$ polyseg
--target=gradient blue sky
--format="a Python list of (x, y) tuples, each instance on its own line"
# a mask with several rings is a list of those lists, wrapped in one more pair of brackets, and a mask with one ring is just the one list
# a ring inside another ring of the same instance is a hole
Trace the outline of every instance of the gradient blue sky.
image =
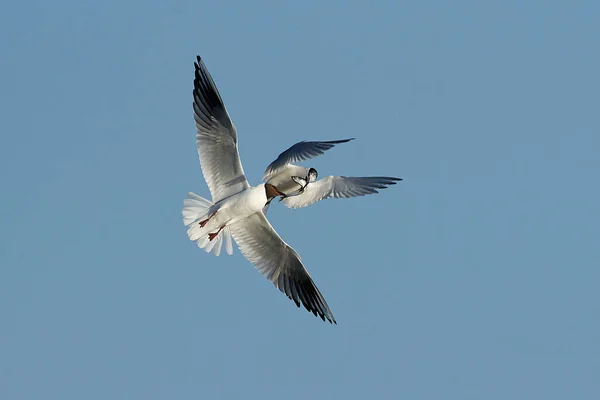
[[(0, 105), (2, 120), (0, 221), (0, 399), (334, 399), (395, 398), (418, 399), (600, 399), (600, 217), (600, 77), (600, 6), (597, 1), (475, 1), (287, 2), (145, 2), (37, 1), (4, 4), (0, 19)], [(188, 190), (209, 196), (196, 156), (191, 101), (194, 55), (204, 57), (238, 129), (242, 161), (251, 184), (258, 184), (266, 165), (283, 149), (300, 140), (357, 137), (309, 163), (323, 174), (396, 175), (406, 180), (376, 196), (324, 202), (300, 211), (271, 206), (269, 218), (284, 239), (297, 249), (340, 323), (334, 327), (298, 308), (253, 269), (236, 248), (234, 257), (208, 255), (188, 241), (179, 211)]]

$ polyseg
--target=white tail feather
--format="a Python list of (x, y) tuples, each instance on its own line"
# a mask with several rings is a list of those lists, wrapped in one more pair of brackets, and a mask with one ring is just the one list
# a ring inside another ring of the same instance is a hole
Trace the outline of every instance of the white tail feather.
[(208, 237), (208, 227), (200, 227), (200, 222), (208, 217), (213, 203), (195, 194), (190, 192), (184, 202), (184, 208), (182, 209), (183, 221), (188, 228), (187, 233), (190, 240), (196, 242), (198, 246), (208, 252), (212, 252), (215, 256), (219, 256), (224, 242), (225, 248), (229, 255), (233, 254), (232, 238), (229, 227), (225, 227), (211, 242)]

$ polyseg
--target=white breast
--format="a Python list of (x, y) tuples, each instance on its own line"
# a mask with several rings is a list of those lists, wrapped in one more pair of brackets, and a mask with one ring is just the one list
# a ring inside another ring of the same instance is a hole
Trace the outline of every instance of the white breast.
[(230, 225), (242, 220), (259, 211), (261, 211), (266, 203), (267, 199), (264, 187), (264, 183), (255, 187), (252, 187), (226, 199), (224, 199), (216, 215), (218, 217), (219, 223)]

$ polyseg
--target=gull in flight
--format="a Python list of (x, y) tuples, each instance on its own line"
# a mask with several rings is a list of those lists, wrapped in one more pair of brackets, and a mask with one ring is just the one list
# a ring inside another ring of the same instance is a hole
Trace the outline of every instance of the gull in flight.
[(378, 193), (378, 189), (384, 189), (403, 179), (399, 178), (382, 176), (374, 177), (359, 177), (329, 176), (318, 181), (318, 172), (313, 168), (306, 168), (291, 163), (307, 160), (323, 154), (337, 144), (346, 143), (354, 139), (353, 138), (334, 141), (303, 141), (295, 144), (280, 154), (267, 168), (262, 179), (267, 183), (274, 186), (284, 194), (280, 199), (288, 208), (298, 208), (305, 207), (318, 201), (329, 198), (346, 198)]
[(233, 253), (232, 236), (242, 253), (258, 270), (299, 307), (303, 305), (308, 311), (332, 323), (336, 323), (335, 317), (304, 266), (297, 252), (282, 240), (267, 219), (263, 211), (276, 196), (287, 196), (271, 183), (267, 182), (254, 187), (249, 185), (239, 159), (237, 133), (214, 82), (199, 55), (195, 64), (193, 99), (194, 118), (197, 130), (196, 141), (202, 171), (212, 196), (212, 202), (191, 192), (184, 201), (183, 217), (189, 239), (196, 242), (199, 247), (218, 256), (224, 243), (228, 254)]

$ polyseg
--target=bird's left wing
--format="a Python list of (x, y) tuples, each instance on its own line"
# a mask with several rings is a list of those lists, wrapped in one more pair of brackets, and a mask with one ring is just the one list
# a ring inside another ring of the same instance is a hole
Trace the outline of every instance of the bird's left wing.
[(285, 243), (270, 224), (263, 212), (258, 212), (247, 218), (230, 226), (232, 235), (242, 253), (259, 271), (263, 275), (298, 306), (302, 303), (307, 310), (317, 316), (332, 323), (337, 323), (332, 312), (304, 266), (297, 252), (291, 247)]

